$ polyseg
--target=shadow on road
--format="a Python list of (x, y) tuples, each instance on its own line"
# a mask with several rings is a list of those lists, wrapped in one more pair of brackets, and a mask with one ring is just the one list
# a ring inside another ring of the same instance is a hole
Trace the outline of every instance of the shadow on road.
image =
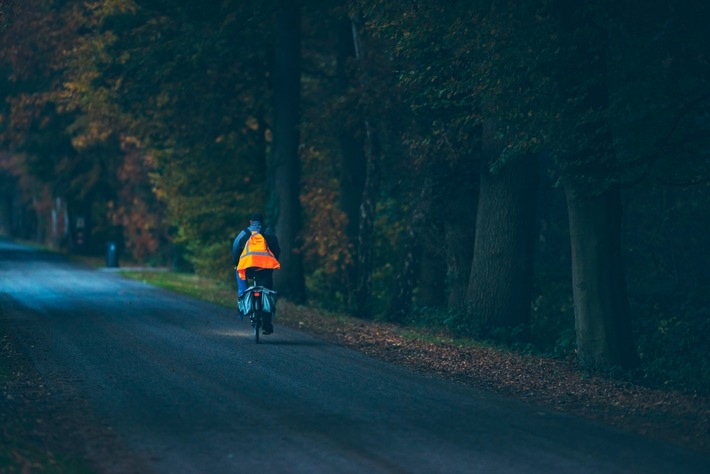
[(327, 344), (325, 342), (317, 341), (304, 341), (282, 340), (271, 340), (260, 338), (260, 345), (273, 345), (296, 346), (323, 346)]

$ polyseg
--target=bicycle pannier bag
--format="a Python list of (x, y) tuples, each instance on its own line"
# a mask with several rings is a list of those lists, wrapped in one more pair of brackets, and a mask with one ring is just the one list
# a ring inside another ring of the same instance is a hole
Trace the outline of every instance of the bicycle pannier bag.
[(262, 295), (262, 307), (264, 312), (270, 313), (274, 313), (276, 309), (276, 305), (275, 298), (277, 292), (264, 288)]

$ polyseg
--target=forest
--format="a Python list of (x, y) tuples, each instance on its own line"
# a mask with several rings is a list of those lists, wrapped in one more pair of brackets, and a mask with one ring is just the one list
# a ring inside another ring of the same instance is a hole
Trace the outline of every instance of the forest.
[(108, 242), (118, 242), (122, 259), (232, 281), (231, 244), (254, 210), (262, 211), (280, 239), (282, 269), (275, 273), (275, 289), (288, 300), (366, 319), (427, 328), (535, 354), (573, 359), (585, 370), (627, 375), (651, 386), (710, 392), (710, 278), (707, 233), (710, 223), (710, 2), (687, 0), (525, 0), (453, 0), (445, 2), (422, 0), (0, 0), (0, 234), (74, 254), (103, 256)]

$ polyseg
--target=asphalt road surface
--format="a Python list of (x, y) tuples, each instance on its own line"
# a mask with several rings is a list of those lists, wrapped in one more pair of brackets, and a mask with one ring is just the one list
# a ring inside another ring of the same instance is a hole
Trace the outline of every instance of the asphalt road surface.
[(172, 294), (109, 272), (73, 266), (56, 256), (0, 241), (0, 301), (4, 323), (48, 384), (61, 388), (68, 404), (80, 399), (88, 417), (113, 433), (116, 449), (87, 449), (101, 472), (190, 473), (585, 473), (710, 473), (710, 460), (706, 456), (414, 372), (278, 325), (273, 335), (263, 337), (260, 346), (253, 343), (249, 322), (236, 319), (235, 311)]

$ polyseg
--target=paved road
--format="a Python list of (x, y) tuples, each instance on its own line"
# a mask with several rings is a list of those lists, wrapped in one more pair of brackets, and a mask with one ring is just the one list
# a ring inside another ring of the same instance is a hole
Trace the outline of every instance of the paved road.
[(104, 473), (126, 470), (125, 457), (130, 456), (140, 472), (175, 473), (322, 473), (683, 473), (710, 473), (709, 458), (613, 429), (533, 407), (375, 360), (362, 354), (277, 325), (275, 333), (258, 346), (252, 343), (249, 323), (236, 319), (233, 311), (172, 294), (107, 272), (72, 266), (60, 258), (0, 241), (0, 302), (6, 325), (48, 384), (66, 387), (60, 392), (82, 400), (93, 417), (114, 433), (122, 448), (118, 453), (93, 450), (96, 464)]

